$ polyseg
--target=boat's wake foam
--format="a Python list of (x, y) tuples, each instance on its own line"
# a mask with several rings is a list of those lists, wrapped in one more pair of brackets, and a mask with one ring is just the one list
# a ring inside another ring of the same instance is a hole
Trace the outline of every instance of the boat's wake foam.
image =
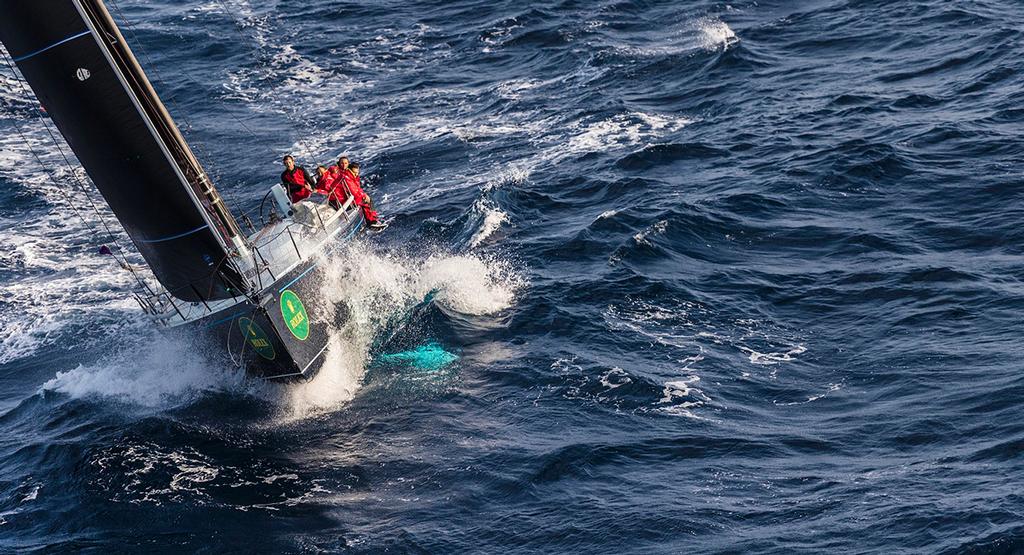
[(107, 398), (141, 407), (163, 409), (184, 405), (211, 391), (242, 390), (247, 384), (243, 373), (211, 362), (211, 357), (195, 349), (193, 342), (187, 339), (163, 335), (151, 328), (133, 344), (124, 346), (120, 352), (96, 364), (79, 366), (72, 370), (61, 372), (42, 386), (41, 391), (61, 393), (73, 398)]
[(74, 398), (106, 398), (157, 410), (183, 406), (213, 391), (252, 395), (278, 406), (279, 411), (284, 418), (300, 418), (340, 409), (358, 393), (372, 351), (412, 309), (428, 298), (449, 313), (478, 316), (492, 315), (510, 307), (522, 282), (507, 262), (470, 255), (406, 255), (376, 251), (359, 241), (321, 262), (324, 296), (350, 318), (339, 326), (332, 322), (332, 336), (322, 368), (313, 380), (298, 384), (265, 383), (246, 378), (242, 372), (232, 370), (212, 354), (198, 352), (188, 339), (168, 337), (148, 329), (118, 353), (97, 364), (85, 365), (60, 373), (42, 386), (42, 391), (55, 392)]

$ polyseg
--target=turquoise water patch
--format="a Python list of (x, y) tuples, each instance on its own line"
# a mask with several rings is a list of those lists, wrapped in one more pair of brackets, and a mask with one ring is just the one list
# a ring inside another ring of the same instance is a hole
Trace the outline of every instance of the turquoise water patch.
[(429, 343), (418, 347), (414, 349), (391, 354), (383, 354), (377, 357), (377, 362), (381, 364), (405, 364), (421, 370), (432, 371), (440, 370), (458, 360), (458, 356), (446, 350), (437, 343)]

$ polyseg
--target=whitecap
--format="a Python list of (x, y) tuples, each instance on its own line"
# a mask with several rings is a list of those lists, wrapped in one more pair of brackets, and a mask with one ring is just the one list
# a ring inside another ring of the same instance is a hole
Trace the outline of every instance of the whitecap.
[(710, 400), (696, 385), (700, 381), (700, 377), (695, 374), (682, 379), (665, 382), (663, 386), (663, 396), (657, 403), (660, 407), (657, 412), (678, 416), (683, 416), (696, 419), (701, 419), (691, 410), (700, 407)]
[(245, 382), (243, 373), (223, 366), (219, 367), (208, 359), (187, 339), (168, 337), (154, 330), (144, 340), (108, 359), (95, 364), (85, 365), (58, 374), (41, 386), (41, 391), (61, 393), (75, 399), (92, 398), (107, 398), (142, 407), (164, 409), (189, 403), (207, 392), (241, 388)]
[(618, 367), (614, 367), (602, 374), (599, 379), (602, 385), (609, 390), (613, 390), (633, 382), (632, 379), (626, 371)]
[(494, 206), (484, 206), (484, 215), (479, 227), (469, 241), (469, 248), (473, 249), (478, 247), (503, 225), (510, 222), (510, 218), (506, 212)]
[(762, 353), (745, 346), (737, 346), (738, 349), (748, 354), (750, 363), (760, 365), (776, 365), (781, 363), (794, 361), (794, 357), (807, 351), (806, 347), (802, 345), (798, 345), (793, 348), (783, 352), (776, 352)]
[(701, 34), (700, 47), (706, 50), (714, 50), (720, 48), (725, 48), (739, 41), (734, 31), (726, 23), (714, 18), (707, 17), (700, 19), (696, 22), (696, 27)]
[(584, 153), (626, 149), (657, 141), (669, 134), (677, 132), (696, 121), (692, 118), (680, 115), (654, 114), (639, 112), (614, 115), (610, 118), (587, 124), (576, 123), (571, 127), (579, 131), (569, 137), (568, 142), (552, 154), (557, 159)]
[(395, 321), (407, 315), (410, 308), (433, 296), (433, 302), (453, 312), (473, 316), (486, 316), (496, 314), (512, 306), (518, 293), (527, 282), (504, 261), (469, 255), (455, 255), (440, 253), (423, 256), (406, 256), (392, 252), (374, 252), (368, 245), (358, 243), (331, 256), (320, 265), (324, 270), (322, 295), (336, 304), (344, 304), (350, 317), (342, 326), (334, 328), (325, 361), (317, 374), (310, 382), (286, 386), (282, 391), (286, 417), (302, 418), (341, 408), (355, 396), (361, 386), (372, 345)]
[(664, 234), (668, 228), (668, 223), (665, 219), (657, 222), (650, 227), (634, 235), (633, 240), (639, 245), (650, 247), (654, 246), (650, 239), (651, 236)]

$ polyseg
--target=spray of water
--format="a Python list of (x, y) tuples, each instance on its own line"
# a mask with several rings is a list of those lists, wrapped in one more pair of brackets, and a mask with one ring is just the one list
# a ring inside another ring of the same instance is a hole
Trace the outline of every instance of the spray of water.
[(517, 292), (524, 286), (523, 280), (507, 262), (470, 255), (433, 254), (426, 257), (374, 252), (365, 244), (357, 243), (327, 259), (322, 266), (327, 269), (322, 295), (333, 302), (346, 305), (350, 320), (333, 330), (330, 346), (322, 369), (311, 382), (287, 388), (286, 410), (291, 416), (300, 417), (340, 408), (356, 394), (369, 361), (371, 347), (394, 322), (428, 297), (449, 311), (466, 315), (483, 316), (495, 314), (512, 306)]
[(101, 397), (159, 410), (186, 404), (212, 391), (227, 391), (256, 396), (279, 406), (282, 419), (304, 418), (343, 408), (359, 391), (373, 344), (414, 306), (429, 298), (451, 312), (477, 316), (493, 315), (511, 306), (524, 283), (508, 262), (471, 255), (434, 254), (426, 256), (374, 251), (368, 244), (359, 241), (321, 261), (320, 267), (325, 269), (321, 294), (331, 303), (343, 306), (350, 319), (339, 324), (332, 321), (331, 340), (321, 369), (312, 380), (298, 384), (269, 384), (248, 379), (240, 372), (226, 369), (221, 358), (197, 352), (188, 339), (166, 337), (150, 329), (123, 351), (102, 362), (62, 372), (42, 386), (42, 390), (61, 393), (74, 398)]
[(184, 405), (211, 391), (240, 390), (249, 386), (242, 372), (212, 363), (208, 354), (196, 349), (194, 343), (189, 338), (165, 336), (152, 329), (138, 337), (121, 351), (93, 365), (81, 365), (72, 370), (61, 372), (42, 386), (40, 390), (61, 393), (73, 398), (106, 398), (144, 408), (163, 409)]

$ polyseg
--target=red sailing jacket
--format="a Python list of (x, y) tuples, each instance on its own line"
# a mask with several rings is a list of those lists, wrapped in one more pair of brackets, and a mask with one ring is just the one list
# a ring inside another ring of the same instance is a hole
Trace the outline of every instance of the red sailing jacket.
[(281, 181), (285, 184), (292, 202), (296, 203), (309, 197), (312, 191), (306, 186), (312, 187), (313, 181), (304, 167), (296, 165), (294, 169), (290, 171), (286, 170), (282, 173)]
[(342, 170), (337, 166), (331, 166), (328, 170), (328, 175), (330, 176), (329, 187), (326, 194), (328, 194), (330, 200), (342, 203), (350, 196), (345, 183)]
[(336, 187), (339, 174), (336, 166), (330, 166), (324, 175), (320, 176), (316, 186), (316, 192), (326, 195), (330, 195)]
[(353, 195), (355, 198), (355, 204), (362, 206), (365, 202), (366, 195), (361, 188), (360, 179), (351, 170), (345, 170), (342, 174), (344, 184), (349, 194)]
[(359, 178), (349, 170), (345, 170), (342, 175), (345, 186), (348, 190), (355, 198), (354, 203), (361, 207), (365, 218), (370, 223), (375, 223), (378, 219), (378, 215), (376, 211), (372, 209), (368, 195), (362, 190)]

